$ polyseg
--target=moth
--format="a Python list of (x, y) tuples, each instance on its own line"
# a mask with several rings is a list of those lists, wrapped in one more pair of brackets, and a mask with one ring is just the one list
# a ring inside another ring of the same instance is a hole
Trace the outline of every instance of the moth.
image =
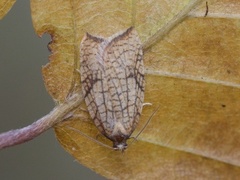
[(126, 30), (115, 34), (112, 36), (107, 38), (97, 37), (86, 33), (82, 40), (80, 47), (80, 70), (82, 90), (89, 113), (99, 131), (107, 138), (113, 142), (113, 149), (124, 151), (127, 147), (126, 141), (128, 140), (138, 124), (142, 110), (144, 98), (144, 89), (145, 83), (144, 74), (143, 53), (142, 44), (136, 30), (132, 26)]

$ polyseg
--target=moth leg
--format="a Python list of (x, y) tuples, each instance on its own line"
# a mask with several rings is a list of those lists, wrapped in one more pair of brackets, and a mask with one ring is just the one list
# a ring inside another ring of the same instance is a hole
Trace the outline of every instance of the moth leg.
[(81, 111), (88, 112), (88, 110), (84, 108), (81, 107), (79, 108)]
[(88, 122), (91, 121), (90, 118), (83, 116), (85, 115), (81, 115), (77, 114), (79, 115), (73, 115), (72, 118), (79, 119), (82, 121)]
[[(75, 119), (81, 119), (81, 121), (83, 121), (88, 122), (92, 120), (90, 119), (88, 114), (88, 110), (84, 109), (86, 108), (79, 107), (81, 108), (77, 109), (70, 113), (65, 116), (64, 119), (72, 118)], [(79, 113), (78, 111), (80, 111), (78, 110), (83, 111)]]
[(105, 137), (99, 132), (98, 132), (96, 136), (96, 140), (101, 136)]
[(64, 121), (69, 119), (70, 118), (74, 116), (74, 112), (69, 112), (71, 113), (66, 114), (63, 118)]
[(143, 108), (145, 106), (149, 106), (147, 105), (151, 106), (153, 104), (151, 103), (143, 103)]
[(81, 74), (80, 69), (76, 69), (76, 71), (80, 74)]

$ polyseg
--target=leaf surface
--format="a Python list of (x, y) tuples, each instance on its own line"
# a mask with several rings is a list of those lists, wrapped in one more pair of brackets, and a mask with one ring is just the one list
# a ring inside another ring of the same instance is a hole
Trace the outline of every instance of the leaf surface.
[(8, 13), (16, 1), (17, 0), (1, 0), (0, 3), (0, 20)]
[[(154, 104), (150, 106), (145, 106), (138, 126), (133, 135), (140, 131), (156, 108), (161, 106), (147, 127), (135, 142), (131, 143), (132, 139), (128, 140), (129, 147), (124, 154), (112, 150), (100, 145), (68, 127), (73, 127), (105, 144), (112, 145), (112, 143), (104, 137), (98, 136), (98, 132), (89, 116), (84, 103), (71, 119), (60, 124), (54, 129), (61, 145), (81, 163), (109, 179), (152, 179), (161, 177), (161, 179), (197, 179), (237, 179), (240, 174), (240, 125), (239, 121), (240, 115), (240, 30), (239, 12), (240, 2), (236, 0), (214, 0), (208, 2), (209, 12), (207, 17), (203, 17), (205, 13), (205, 1), (191, 12), (190, 17), (176, 27), (162, 40), (158, 42), (145, 51), (144, 60), (146, 71), (146, 82), (145, 101)], [(114, 1), (110, 0), (98, 1), (79, 1), (31, 0), (33, 22), (36, 30), (40, 36), (44, 33), (50, 33), (53, 40), (50, 46), (52, 53), (49, 63), (43, 67), (43, 74), (46, 87), (52, 98), (59, 102), (64, 101), (69, 94), (80, 88), (80, 82), (79, 73), (75, 70), (79, 68), (79, 48), (82, 37), (86, 32), (96, 35), (106, 37), (134, 25), (143, 43), (166, 24), (190, 2), (186, 0), (180, 2), (172, 0), (168, 1), (161, 0), (145, 1)]]

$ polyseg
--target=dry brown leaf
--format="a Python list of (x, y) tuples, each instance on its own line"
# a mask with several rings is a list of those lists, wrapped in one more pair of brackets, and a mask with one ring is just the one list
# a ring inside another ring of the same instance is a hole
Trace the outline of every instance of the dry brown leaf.
[[(110, 179), (197, 179), (237, 179), (240, 175), (240, 113), (239, 109), (240, 105), (240, 26), (239, 19), (240, 11), (235, 7), (240, 7), (240, 2), (236, 0), (214, 0), (208, 2), (209, 10), (208, 18), (204, 18), (205, 10), (205, 1), (196, 10), (190, 13), (194, 17), (186, 20), (171, 31), (167, 37), (150, 48), (145, 53), (144, 60), (147, 71), (145, 101), (154, 104), (150, 106), (145, 106), (137, 129), (135, 133), (139, 132), (155, 109), (160, 105), (160, 109), (154, 116), (150, 123), (136, 142), (131, 144), (124, 154), (103, 147), (67, 127), (73, 127), (94, 138), (97, 136), (98, 132), (89, 117), (88, 112), (82, 111), (78, 113), (70, 120), (60, 124), (55, 128), (57, 137), (63, 147), (81, 163), (106, 177)], [(187, 0), (179, 2), (175, 0), (167, 1), (162, 0), (148, 1), (117, 1), (107, 0), (101, 1), (31, 0), (33, 22), (39, 36), (46, 32), (52, 34), (53, 40), (50, 46), (53, 53), (50, 58), (50, 63), (43, 68), (43, 75), (47, 89), (54, 99), (61, 102), (65, 99), (70, 92), (79, 87), (79, 75), (76, 71), (79, 66), (79, 48), (80, 42), (85, 32), (107, 37), (134, 24), (143, 42), (153, 35), (158, 29), (162, 27), (188, 3)], [(111, 142), (100, 135), (97, 139), (111, 146)], [(82, 108), (86, 108), (83, 103)]]
[(12, 7), (16, 1), (17, 0), (1, 0), (0, 3), (0, 20), (7, 14)]

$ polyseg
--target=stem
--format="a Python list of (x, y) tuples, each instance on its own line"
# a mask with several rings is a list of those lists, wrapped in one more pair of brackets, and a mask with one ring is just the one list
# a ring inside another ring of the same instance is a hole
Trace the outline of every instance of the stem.
[(192, 0), (191, 2), (186, 5), (182, 11), (181, 11), (176, 15), (165, 25), (160, 29), (152, 36), (146, 41), (143, 43), (143, 47), (144, 51), (146, 51), (153, 45), (157, 42), (165, 37), (174, 27), (180, 23), (187, 17), (189, 12), (195, 8), (202, 0)]
[(1, 149), (19, 144), (23, 143), (32, 139), (36, 137), (56, 124), (64, 120), (64, 117), (71, 112), (80, 105), (83, 99), (82, 93), (77, 93), (72, 96), (65, 102), (57, 106), (48, 114), (30, 125), (20, 129), (12, 130), (0, 134), (0, 149)]

